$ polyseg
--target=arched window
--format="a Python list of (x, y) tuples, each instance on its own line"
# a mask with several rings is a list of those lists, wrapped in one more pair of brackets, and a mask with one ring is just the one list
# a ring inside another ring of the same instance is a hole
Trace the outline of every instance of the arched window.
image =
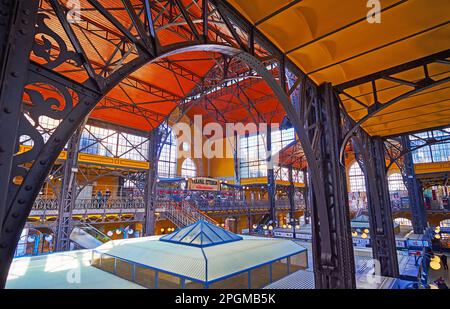
[(163, 144), (161, 152), (158, 163), (158, 175), (161, 177), (172, 178), (176, 177), (177, 171), (177, 143), (176, 138), (169, 127), (169, 134), (167, 139), (162, 141)]
[(400, 173), (392, 173), (392, 174), (388, 176), (388, 179), (389, 191), (407, 191), (407, 190), (403, 182), (403, 179)]
[(440, 226), (443, 227), (450, 227), (450, 219), (447, 219), (440, 221)]
[(197, 173), (196, 172), (196, 166), (194, 162), (191, 158), (186, 158), (188, 159), (185, 159), (182, 165), (181, 174), (182, 177), (196, 177)]
[(365, 178), (363, 172), (356, 161), (350, 166), (349, 170), (349, 174), (350, 192), (365, 192), (366, 190)]
[(402, 226), (412, 226), (412, 224), (411, 220), (410, 220), (406, 218), (397, 218), (393, 220), (395, 221), (394, 222)]

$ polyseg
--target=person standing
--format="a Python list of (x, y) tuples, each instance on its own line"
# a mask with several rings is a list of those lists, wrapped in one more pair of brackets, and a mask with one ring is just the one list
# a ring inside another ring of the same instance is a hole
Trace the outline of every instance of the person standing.
[(441, 262), (443, 266), (444, 270), (448, 270), (447, 257), (445, 254), (442, 254), (440, 258)]
[(105, 204), (108, 205), (108, 201), (109, 201), (111, 194), (111, 190), (110, 192), (109, 188), (106, 188), (105, 195)]
[(102, 205), (103, 195), (101, 190), (100, 189), (97, 193), (97, 198), (98, 208), (101, 208)]

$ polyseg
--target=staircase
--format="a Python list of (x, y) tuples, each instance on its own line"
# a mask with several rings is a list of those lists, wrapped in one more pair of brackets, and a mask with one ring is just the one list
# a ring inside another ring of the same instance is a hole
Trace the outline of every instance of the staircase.
[(171, 201), (159, 201), (158, 204), (158, 211), (161, 213), (162, 217), (174, 223), (178, 228), (182, 228), (186, 226), (190, 225), (200, 220), (203, 220), (215, 225), (217, 224), (217, 222), (199, 210), (191, 203), (187, 201), (183, 201), (179, 203)]
[(270, 215), (271, 214), (267, 213), (261, 219), (257, 225), (257, 227), (254, 232), (257, 233), (261, 233), (263, 230), (263, 226), (268, 224), (270, 220)]
[(70, 241), (74, 243), (77, 247), (81, 248), (90, 249), (97, 247), (110, 240), (110, 238), (91, 225), (86, 223), (79, 226), (74, 227), (70, 235)]

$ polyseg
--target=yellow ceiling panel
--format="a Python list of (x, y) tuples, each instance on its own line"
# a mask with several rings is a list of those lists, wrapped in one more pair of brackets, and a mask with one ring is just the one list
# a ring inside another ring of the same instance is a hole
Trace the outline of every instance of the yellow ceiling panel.
[(450, 110), (450, 84), (448, 83), (436, 89), (431, 89), (401, 101), (387, 108), (379, 113), (371, 117), (363, 126), (366, 130), (372, 134), (381, 135), (385, 135), (384, 130), (397, 127), (401, 124), (407, 123), (410, 125), (416, 124), (422, 122), (422, 120), (419, 121), (419, 117), (425, 118), (424, 122), (428, 122), (432, 119), (450, 119), (445, 116), (445, 112)]
[[(381, 24), (369, 24), (365, 18), (368, 12), (367, 1), (355, 0), (338, 1), (334, 0), (297, 0), (292, 6), (257, 24), (258, 29), (283, 51), (301, 69), (308, 74), (316, 83), (331, 82), (334, 86), (450, 49), (450, 25), (449, 20), (450, 0), (404, 0), (382, 0)], [(424, 91), (402, 100), (387, 108), (362, 125), (371, 134), (384, 136), (450, 124), (450, 85), (448, 83)], [(284, 7), (293, 1), (254, 0), (227, 0), (254, 23)], [(342, 94), (340, 96), (351, 117), (358, 120), (367, 115), (367, 110), (360, 103), (370, 106), (374, 103), (371, 83), (365, 83), (344, 91), (355, 98), (361, 103), (352, 100)], [(411, 86), (403, 85), (393, 81), (378, 79), (376, 83), (379, 103), (384, 103), (412, 90)], [(427, 67), (431, 78), (438, 80), (449, 76), (450, 69), (449, 65), (432, 63)], [(424, 77), (423, 68), (417, 68), (391, 76), (411, 82), (417, 82)]]
[[(426, 106), (430, 105), (429, 108), (432, 108), (431, 104), (435, 104), (450, 99), (450, 82), (442, 85), (420, 92), (398, 102), (386, 108), (378, 113), (366, 122), (369, 123), (375, 121), (380, 122), (383, 115), (391, 114), (396, 113), (396, 117), (399, 117), (399, 113), (406, 115), (415, 112), (415, 109), (421, 106)], [(361, 119), (355, 115), (355, 113), (351, 112), (351, 116), (357, 120)]]
[[(418, 1), (411, 1), (383, 13), (383, 18), (381, 24), (370, 24), (365, 21), (347, 28), (292, 53), (292, 57), (301, 57), (300, 60), (306, 55), (309, 63), (303, 64), (307, 73), (314, 72), (330, 65), (337, 63), (344, 62), (348, 59), (357, 56), (364, 58), (367, 52), (404, 39), (413, 38), (417, 35), (419, 35), (425, 30), (448, 23), (448, 15), (438, 13), (444, 9), (444, 5), (434, 5), (427, 10), (428, 4)], [(363, 75), (366, 75), (366, 70), (361, 68)], [(399, 63), (402, 63), (402, 59), (398, 58)]]
[[(334, 0), (311, 0), (300, 2), (288, 10), (282, 12), (261, 24), (257, 27), (284, 51), (287, 52), (297, 47), (299, 47), (330, 33), (334, 32), (338, 29), (349, 27), (350, 28), (358, 28), (360, 24), (368, 24), (366, 20), (368, 9), (365, 2), (360, 0), (352, 0), (342, 1), (338, 3)], [(391, 0), (382, 2), (382, 7), (387, 7), (394, 3), (402, 2), (400, 1)]]
[[(388, 46), (351, 59), (342, 63), (333, 65), (309, 76), (319, 83), (326, 81), (332, 82), (335, 85), (393, 67), (448, 49), (450, 45), (450, 24), (434, 30)], [(301, 57), (295, 59), (295, 63), (300, 62)]]
[(260, 20), (276, 11), (286, 5), (293, 1), (291, 0), (232, 0), (228, 0), (229, 4), (230, 3), (249, 20), (255, 23)]
[[(399, 135), (408, 132), (412, 132), (445, 126), (448, 126), (449, 122), (450, 114), (450, 110), (446, 110), (444, 111), (439, 111), (439, 113), (434, 112), (430, 112), (424, 115), (422, 114), (416, 116), (416, 117), (404, 120), (400, 120), (392, 124), (384, 124), (384, 129), (378, 128), (375, 130), (367, 130), (368, 133), (372, 135), (386, 136), (390, 136)], [(366, 128), (363, 126), (364, 130)]]

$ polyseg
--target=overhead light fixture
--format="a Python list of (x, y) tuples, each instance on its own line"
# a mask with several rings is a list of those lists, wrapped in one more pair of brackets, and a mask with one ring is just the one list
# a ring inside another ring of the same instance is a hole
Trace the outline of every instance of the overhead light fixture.
[(430, 263), (430, 267), (434, 270), (439, 270), (441, 267), (440, 263), (435, 261), (431, 261)]
[(441, 263), (440, 262), (441, 260), (439, 256), (435, 255), (431, 258), (432, 263), (433, 262)]

